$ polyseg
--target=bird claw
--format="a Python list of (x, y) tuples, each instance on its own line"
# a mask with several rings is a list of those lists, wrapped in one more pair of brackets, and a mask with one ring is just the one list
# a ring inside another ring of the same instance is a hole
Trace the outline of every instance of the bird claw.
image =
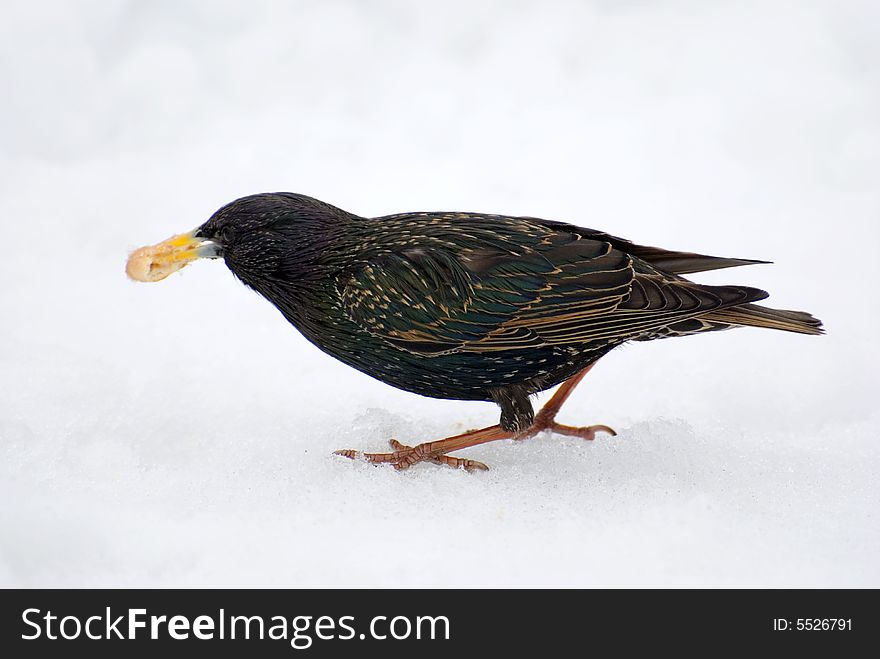
[[(475, 460), (460, 458), (438, 452), (437, 446), (438, 442), (429, 442), (410, 447), (392, 438), (389, 443), (394, 452), (387, 453), (368, 453), (350, 449), (337, 450), (334, 454), (353, 459), (361, 458), (373, 464), (389, 463), (397, 470), (404, 470), (420, 462), (430, 462), (470, 472), (489, 470), (486, 464)], [(545, 430), (558, 434), (577, 437), (587, 440), (594, 440), (597, 432), (603, 432), (613, 436), (617, 434), (613, 429), (605, 425), (599, 425), (576, 427), (557, 423), (551, 419), (539, 417), (532, 426), (518, 435), (513, 436), (509, 434), (505, 437), (519, 440), (528, 439)], [(447, 446), (446, 450), (455, 450)]]
[(360, 457), (373, 464), (390, 463), (398, 470), (404, 470), (419, 462), (426, 461), (468, 471), (485, 471), (490, 468), (483, 463), (475, 460), (465, 459), (443, 454), (433, 455), (424, 443), (413, 447), (407, 446), (394, 439), (389, 440), (391, 448), (395, 450), (391, 453), (363, 453), (350, 449), (344, 449), (333, 452), (334, 454), (353, 459)]
[[(428, 442), (411, 447), (403, 444), (394, 438), (388, 441), (393, 451), (389, 453), (368, 453), (350, 449), (336, 450), (334, 454), (353, 459), (361, 458), (373, 464), (389, 463), (397, 470), (404, 470), (420, 462), (430, 462), (470, 472), (479, 471), (486, 471), (490, 468), (485, 464), (475, 460), (460, 458), (438, 452), (437, 445), (441, 442)], [(538, 418), (532, 426), (518, 435), (508, 434), (497, 438), (512, 438), (518, 440), (528, 439), (545, 430), (558, 434), (577, 437), (587, 440), (594, 440), (597, 432), (603, 432), (613, 436), (617, 434), (613, 429), (605, 425), (599, 425), (576, 427), (557, 423), (551, 419)], [(447, 446), (445, 450), (457, 450)], [(483, 431), (469, 431), (474, 434)]]

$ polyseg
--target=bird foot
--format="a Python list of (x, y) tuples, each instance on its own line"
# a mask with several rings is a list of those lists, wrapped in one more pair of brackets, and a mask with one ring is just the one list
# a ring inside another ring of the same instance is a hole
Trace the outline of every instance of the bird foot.
[(561, 424), (554, 421), (542, 421), (536, 418), (536, 422), (532, 426), (522, 433), (513, 438), (517, 440), (523, 440), (531, 438), (543, 431), (548, 431), (552, 433), (568, 436), (578, 437), (582, 439), (591, 441), (594, 440), (597, 432), (603, 432), (613, 436), (617, 435), (616, 431), (609, 426), (600, 424), (589, 426), (578, 427)]
[(454, 468), (463, 469), (469, 472), (489, 470), (488, 466), (481, 462), (443, 454), (438, 454), (430, 449), (433, 442), (423, 443), (413, 447), (407, 446), (392, 438), (389, 443), (394, 451), (390, 453), (363, 453), (350, 449), (337, 450), (334, 454), (354, 459), (361, 457), (373, 464), (390, 463), (398, 470), (403, 470), (421, 461), (428, 461)]
[(469, 431), (460, 435), (441, 440), (419, 444), (413, 447), (407, 446), (394, 439), (389, 440), (393, 452), (385, 453), (364, 453), (351, 449), (337, 450), (334, 454), (353, 459), (361, 458), (373, 464), (390, 463), (396, 470), (404, 470), (419, 462), (431, 462), (470, 472), (488, 470), (489, 466), (479, 461), (448, 455), (449, 452), (500, 439), (525, 440), (545, 430), (559, 434), (578, 437), (587, 440), (593, 440), (597, 432), (604, 432), (613, 436), (617, 433), (609, 426), (601, 425), (577, 427), (560, 424), (544, 416), (539, 415), (532, 426), (525, 431), (517, 434), (504, 430), (498, 426)]

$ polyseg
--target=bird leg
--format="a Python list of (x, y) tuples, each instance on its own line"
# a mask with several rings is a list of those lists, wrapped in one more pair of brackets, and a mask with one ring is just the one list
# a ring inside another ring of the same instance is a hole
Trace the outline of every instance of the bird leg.
[(493, 441), (504, 439), (527, 439), (545, 430), (569, 436), (575, 436), (590, 440), (594, 439), (595, 433), (600, 431), (616, 435), (614, 430), (604, 425), (581, 427), (568, 426), (555, 422), (555, 417), (576, 386), (593, 366), (592, 364), (564, 382), (537, 414), (532, 425), (524, 431), (518, 432), (504, 430), (499, 424), (476, 430), (471, 430), (461, 434), (443, 439), (419, 444), (413, 447), (406, 446), (394, 439), (389, 441), (394, 451), (390, 453), (363, 453), (350, 449), (338, 450), (335, 454), (354, 459), (360, 456), (372, 463), (391, 463), (397, 470), (403, 470), (419, 462), (428, 461), (470, 471), (489, 470), (485, 464), (474, 460), (459, 458), (447, 454), (451, 452)]
[(594, 440), (596, 432), (605, 432), (613, 436), (617, 434), (613, 429), (605, 425), (597, 425), (582, 427), (575, 427), (557, 423), (554, 419), (575, 388), (597, 362), (593, 362), (561, 385), (546, 404), (537, 413), (531, 426), (523, 432), (515, 436), (514, 439), (521, 440), (530, 438), (542, 431), (546, 430), (563, 435), (579, 437), (586, 440)]

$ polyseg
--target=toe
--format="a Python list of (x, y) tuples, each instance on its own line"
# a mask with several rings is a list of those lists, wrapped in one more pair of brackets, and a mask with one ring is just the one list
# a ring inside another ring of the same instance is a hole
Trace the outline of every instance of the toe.
[(475, 460), (458, 458), (454, 456), (444, 455), (438, 457), (437, 461), (448, 466), (455, 468), (463, 469), (469, 472), (480, 471), (488, 471), (489, 467), (485, 464)]

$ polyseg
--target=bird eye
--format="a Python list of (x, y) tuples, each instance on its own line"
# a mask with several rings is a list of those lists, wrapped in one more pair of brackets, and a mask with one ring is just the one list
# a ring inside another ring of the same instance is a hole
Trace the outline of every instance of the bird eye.
[(231, 225), (225, 225), (219, 229), (219, 236), (222, 242), (229, 244), (234, 238), (235, 234), (234, 230)]

